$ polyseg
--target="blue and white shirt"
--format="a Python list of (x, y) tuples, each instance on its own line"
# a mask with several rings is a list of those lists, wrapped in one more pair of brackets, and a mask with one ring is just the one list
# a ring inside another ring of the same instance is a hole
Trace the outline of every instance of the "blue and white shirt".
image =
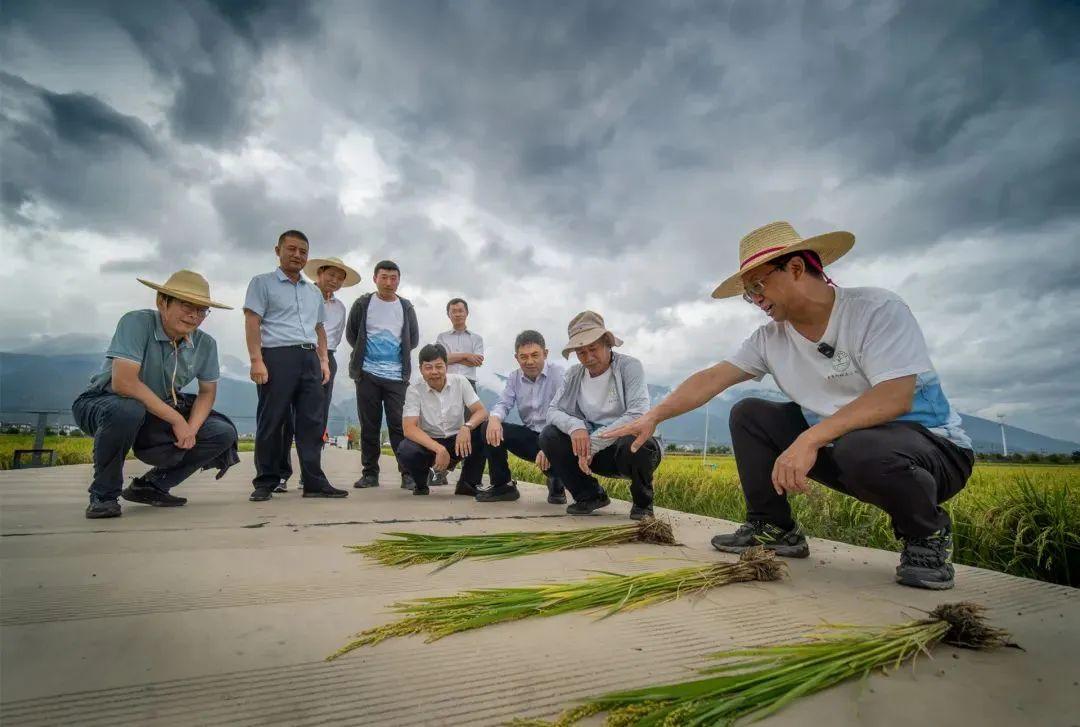
[(402, 380), (401, 340), (404, 323), (404, 307), (399, 299), (390, 302), (384, 301), (376, 295), (371, 295), (366, 317), (366, 346), (362, 370), (374, 376), (397, 381)]
[[(882, 288), (837, 288), (833, 307), (825, 333), (818, 343), (806, 339), (788, 322), (771, 322), (757, 329), (727, 361), (759, 380), (766, 374), (772, 374), (779, 388), (801, 408), (811, 426), (831, 415), (875, 385), (888, 380), (915, 375), (916, 383), (911, 410), (898, 419), (916, 422), (963, 448), (972, 449), (972, 442), (962, 428), (960, 417), (947, 398), (931, 361), (922, 331), (906, 303), (896, 294)], [(827, 343), (836, 350), (830, 359), (818, 350), (820, 343)]]

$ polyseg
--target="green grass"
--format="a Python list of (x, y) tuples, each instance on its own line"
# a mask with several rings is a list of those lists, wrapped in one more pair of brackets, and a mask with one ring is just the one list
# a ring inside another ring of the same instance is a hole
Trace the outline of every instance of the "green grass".
[[(953, 520), (956, 562), (1060, 584), (1080, 586), (1080, 467), (1053, 465), (1016, 466), (979, 463), (965, 489), (945, 505)], [(733, 457), (711, 457), (703, 468), (700, 458), (676, 457), (664, 459), (654, 478), (656, 506), (740, 522), (745, 519), (745, 506)], [(899, 551), (887, 516), (877, 508), (816, 484), (809, 495), (792, 497), (792, 509), (801, 526), (809, 535), (864, 546)], [(541, 474), (534, 464), (511, 457), (512, 476), (521, 481), (542, 482)], [(627, 481), (600, 479), (613, 497), (630, 499)]]
[[(76, 437), (50, 436), (45, 439), (44, 448), (57, 450), (57, 464), (63, 465), (91, 463), (92, 459), (93, 440), (89, 437)], [(34, 436), (30, 434), (0, 434), (0, 470), (11, 469), (15, 449), (32, 449), (34, 444)], [(252, 451), (255, 443), (250, 440), (240, 440), (239, 451)], [(133, 455), (129, 454), (127, 459), (132, 459)]]

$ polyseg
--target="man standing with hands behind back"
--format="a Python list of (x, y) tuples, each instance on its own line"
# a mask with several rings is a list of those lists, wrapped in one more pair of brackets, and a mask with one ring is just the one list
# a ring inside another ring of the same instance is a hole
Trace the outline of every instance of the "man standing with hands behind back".
[(246, 338), (251, 364), (250, 377), (257, 384), (258, 399), (255, 455), (256, 473), (251, 501), (268, 501), (278, 484), (285, 426), (291, 410), (295, 412), (295, 435), (300, 464), (304, 497), (346, 497), (348, 492), (332, 487), (321, 468), (321, 450), (323, 423), (324, 386), (331, 377), (324, 326), (325, 314), (322, 293), (311, 283), (304, 280), (301, 273), (308, 259), (309, 241), (301, 231), (289, 230), (280, 235), (275, 251), (279, 259), (279, 267), (274, 271), (255, 276), (249, 284), (244, 305)]

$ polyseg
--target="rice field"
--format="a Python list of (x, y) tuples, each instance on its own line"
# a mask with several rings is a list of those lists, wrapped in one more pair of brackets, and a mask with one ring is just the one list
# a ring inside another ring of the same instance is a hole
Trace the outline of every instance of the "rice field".
[[(978, 463), (965, 489), (945, 505), (953, 520), (956, 562), (1065, 585), (1080, 586), (1080, 465), (1003, 465)], [(662, 461), (654, 480), (656, 506), (740, 522), (745, 519), (745, 506), (733, 457), (712, 457), (704, 466), (700, 458), (668, 457)], [(858, 545), (897, 551), (901, 548), (893, 535), (888, 517), (876, 508), (815, 483), (810, 494), (792, 498), (794, 516), (808, 535)], [(542, 482), (541, 474), (534, 464), (510, 457), (513, 476), (520, 481)], [(628, 482), (600, 478), (611, 496), (629, 500)]]

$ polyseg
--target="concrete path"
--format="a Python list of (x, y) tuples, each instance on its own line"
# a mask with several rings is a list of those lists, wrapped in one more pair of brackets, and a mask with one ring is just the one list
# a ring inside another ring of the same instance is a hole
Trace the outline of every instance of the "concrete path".
[[(467, 561), (433, 575), (425, 565), (404, 570), (380, 567), (342, 548), (392, 529), (444, 533), (570, 528), (628, 521), (624, 502), (593, 518), (572, 518), (544, 501), (542, 487), (525, 486), (519, 503), (479, 504), (442, 487), (422, 499), (400, 489), (392, 466), (385, 465), (382, 488), (352, 491), (346, 500), (303, 500), (294, 489), (265, 503), (249, 503), (250, 454), (219, 483), (202, 473), (177, 490), (191, 501), (177, 510), (126, 504), (120, 520), (84, 520), (88, 466), (0, 472), (0, 579), (0, 719), (4, 725), (278, 724), (495, 725), (517, 716), (551, 716), (577, 699), (615, 689), (685, 678), (712, 650), (794, 638), (820, 622), (889, 623), (947, 601), (970, 599), (992, 608), (992, 619), (1028, 650), (975, 653), (943, 647), (910, 668), (803, 699), (761, 725), (1078, 725), (1080, 716), (1080, 591), (958, 566), (958, 588), (942, 595), (894, 585), (895, 554), (814, 539), (811, 559), (790, 562), (791, 579), (775, 584), (736, 584), (699, 597), (622, 614), (602, 621), (576, 614), (488, 627), (425, 645), (420, 638), (397, 639), (324, 663), (353, 633), (391, 620), (385, 608), (401, 598), (453, 593), (465, 587), (525, 584), (582, 577), (587, 569), (638, 571), (730, 558), (709, 548), (709, 535), (731, 524), (672, 512), (683, 548), (624, 546), (488, 562)], [(358, 476), (358, 453), (329, 449), (323, 461), (330, 479), (346, 487)]]

